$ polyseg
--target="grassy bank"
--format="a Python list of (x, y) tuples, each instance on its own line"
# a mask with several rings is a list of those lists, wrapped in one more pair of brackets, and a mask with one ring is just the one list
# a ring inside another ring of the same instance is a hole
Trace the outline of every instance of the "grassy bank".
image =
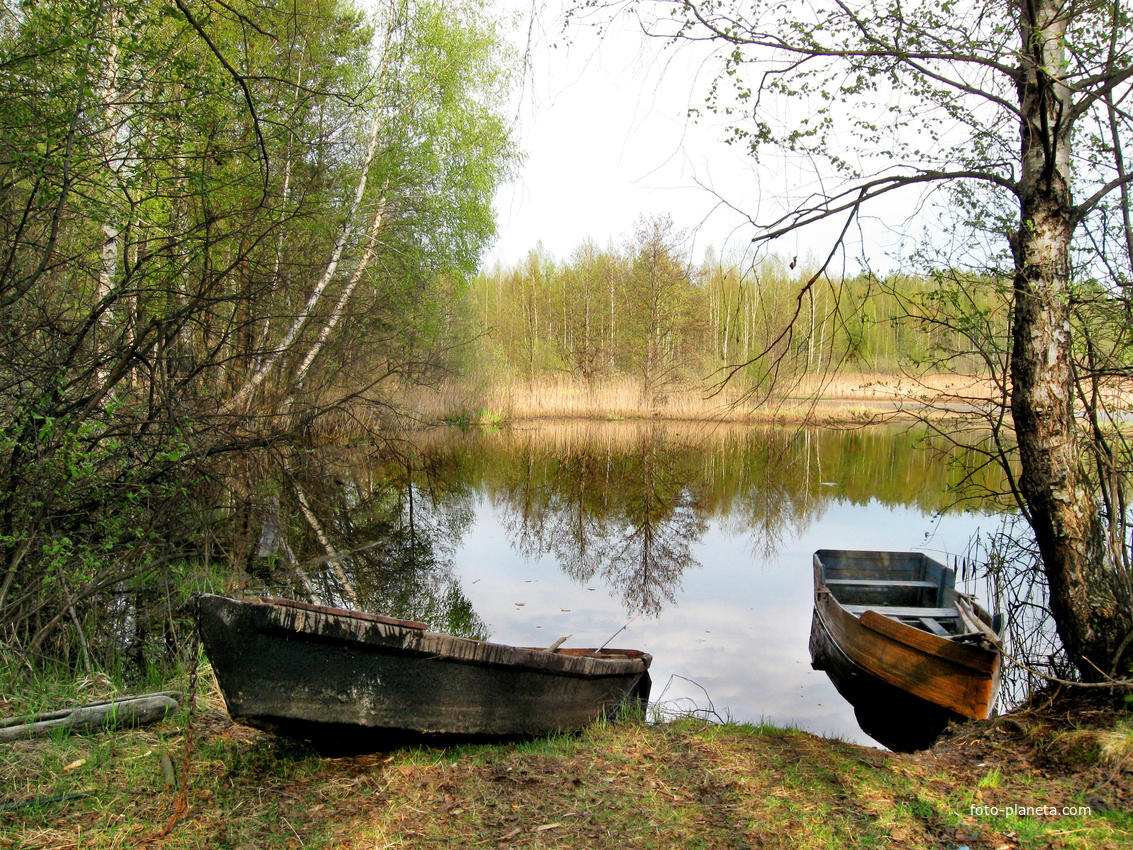
[[(823, 847), (1116, 848), (1133, 846), (1133, 763), (1130, 716), (1102, 703), (1061, 698), (999, 720), (967, 725), (927, 753), (900, 755), (780, 729), (680, 721), (659, 725), (630, 722), (596, 725), (582, 734), (521, 743), (414, 749), (334, 759), (230, 722), (215, 689), (207, 689), (190, 723), (186, 714), (152, 728), (0, 745), (1, 806), (77, 793), (84, 796), (0, 810), (0, 847), (39, 848), (300, 848), (475, 847), (622, 848)], [(183, 811), (161, 765), (163, 754), (188, 775)], [(23, 698), (7, 693), (0, 714), (23, 710)], [(1050, 807), (1041, 813), (1009, 814), (1008, 806)]]

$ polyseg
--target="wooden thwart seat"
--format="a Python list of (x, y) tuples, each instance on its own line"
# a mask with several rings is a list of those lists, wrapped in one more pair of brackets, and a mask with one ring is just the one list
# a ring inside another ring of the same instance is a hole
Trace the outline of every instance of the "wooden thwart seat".
[(923, 580), (854, 579), (826, 579), (825, 584), (831, 587), (866, 587), (915, 588), (936, 589), (940, 586), (938, 582)]
[(867, 610), (873, 610), (880, 614), (894, 618), (905, 618), (920, 619), (924, 618), (939, 619), (954, 619), (960, 616), (958, 611), (954, 608), (901, 607), (894, 606), (859, 604), (848, 604), (843, 606), (850, 614), (859, 615)]

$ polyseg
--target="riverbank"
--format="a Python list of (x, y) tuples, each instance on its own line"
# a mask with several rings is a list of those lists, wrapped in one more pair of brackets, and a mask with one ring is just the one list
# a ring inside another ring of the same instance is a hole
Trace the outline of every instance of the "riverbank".
[(418, 421), (475, 424), (515, 423), (536, 420), (633, 420), (637, 419), (750, 423), (793, 423), (868, 422), (963, 415), (988, 407), (998, 397), (995, 385), (984, 378), (938, 374), (914, 379), (907, 376), (878, 374), (854, 374), (837, 376), (806, 376), (778, 383), (771, 393), (741, 389), (733, 384), (722, 385), (708, 381), (698, 385), (674, 385), (644, 396), (639, 382), (631, 378), (604, 380), (590, 384), (565, 377), (542, 377), (527, 381), (452, 382), (439, 387), (409, 389), (400, 400)]
[[(214, 687), (207, 689), (192, 716), (125, 733), (15, 743), (0, 750), (0, 770), (5, 778), (0, 806), (68, 794), (88, 796), (0, 810), (0, 848), (111, 848), (137, 846), (171, 848), (419, 848), (452, 847), (619, 848), (823, 847), (1114, 848), (1133, 846), (1133, 726), (1130, 716), (1094, 693), (1056, 694), (1003, 718), (959, 727), (931, 751), (905, 756), (788, 730), (681, 720), (659, 725), (632, 722), (600, 724), (579, 735), (520, 743), (415, 749), (335, 759), (230, 722)], [(163, 754), (189, 777), (182, 811), (160, 765)], [(4, 715), (16, 706), (8, 694)]]

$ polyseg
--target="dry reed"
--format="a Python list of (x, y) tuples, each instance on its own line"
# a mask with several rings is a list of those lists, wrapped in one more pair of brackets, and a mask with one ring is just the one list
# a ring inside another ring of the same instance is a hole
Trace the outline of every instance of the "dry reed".
[[(353, 401), (323, 423), (326, 428), (333, 419), (340, 431), (362, 433), (367, 427), (385, 430), (452, 422), (485, 424), (537, 420), (654, 420), (746, 423), (776, 421), (811, 423), (876, 421), (895, 418), (917, 418), (974, 413), (1006, 403), (1006, 387), (987, 377), (946, 374), (914, 375), (846, 373), (834, 375), (805, 375), (780, 384), (768, 392), (753, 391), (734, 383), (721, 387), (708, 378), (703, 383), (668, 387), (645, 398), (639, 381), (631, 377), (610, 378), (590, 384), (565, 376), (542, 376), (529, 381), (515, 378), (450, 380), (437, 386), (405, 386), (380, 398)], [(1133, 384), (1114, 383), (1099, 390), (1099, 409), (1133, 409)]]
[(680, 421), (748, 422), (782, 418), (796, 420), (858, 417), (880, 403), (890, 414), (905, 404), (921, 410), (926, 404), (939, 401), (976, 403), (994, 396), (994, 386), (987, 380), (957, 376), (936, 376), (915, 380), (892, 375), (845, 375), (832, 378), (804, 377), (779, 393), (760, 395), (736, 386), (718, 387), (710, 383), (668, 389), (645, 399), (639, 382), (631, 378), (611, 379), (590, 384), (565, 377), (537, 378), (532, 381), (509, 379), (478, 385), (467, 382), (451, 382), (434, 389), (416, 388), (403, 398), (421, 421), (519, 421), (537, 419), (662, 419)]

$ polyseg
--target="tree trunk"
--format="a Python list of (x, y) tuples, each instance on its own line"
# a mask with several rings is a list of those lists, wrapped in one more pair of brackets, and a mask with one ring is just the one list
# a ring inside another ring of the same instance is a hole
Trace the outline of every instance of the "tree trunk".
[(335, 242), (327, 265), (300, 312), (293, 320), (292, 325), (270, 356), (223, 406), (227, 410), (238, 408), (263, 381), (282, 357), (288, 353), (318, 305), (327, 287), (333, 279), (345, 249), (355, 230), (357, 213), (364, 196), (370, 169), (374, 159), (382, 113), (380, 109), (375, 109), (371, 121), (369, 142), (348, 214)]
[(1015, 272), (1012, 361), (1012, 407), (1021, 464), (1020, 485), (1049, 582), (1051, 604), (1061, 640), (1075, 666), (1088, 681), (1116, 672), (1118, 649), (1133, 629), (1133, 616), (1127, 592), (1106, 546), (1103, 521), (1079, 455), (1075, 424), (1070, 319), (1071, 284), (1070, 250), (1075, 221), (1070, 182), (1069, 89), (1052, 74), (1065, 66), (1064, 23), (1057, 0), (1036, 0), (1022, 4), (1022, 54), (1018, 82), (1022, 119), (1022, 178), (1020, 182), (1021, 225), (1013, 241)]
[(353, 292), (363, 276), (375, 252), (378, 233), (383, 223), (386, 204), (384, 195), (377, 201), (377, 207), (371, 225), (367, 244), (348, 283), (344, 288), (329, 318), (324, 324), (318, 338), (308, 351), (292, 380), (293, 386), (297, 389), (301, 388), (311, 367), (340, 321), (345, 314)]
[[(102, 239), (95, 304), (106, 302), (108, 306), (100, 323), (102, 327), (96, 334), (96, 375), (98, 387), (103, 388), (109, 379), (113, 358), (107, 352), (113, 332), (111, 325), (114, 311), (110, 298), (119, 271), (120, 259), (121, 214), (117, 209), (118, 179), (129, 156), (125, 148), (130, 142), (119, 138), (120, 102), (119, 79), (120, 70), (119, 31), (119, 9), (112, 7), (105, 25), (107, 45), (104, 65), (100, 70), (96, 88), (103, 122), (98, 134), (105, 166), (109, 174), (104, 195), (106, 207), (101, 224)], [(102, 362), (105, 355), (108, 362)]]

